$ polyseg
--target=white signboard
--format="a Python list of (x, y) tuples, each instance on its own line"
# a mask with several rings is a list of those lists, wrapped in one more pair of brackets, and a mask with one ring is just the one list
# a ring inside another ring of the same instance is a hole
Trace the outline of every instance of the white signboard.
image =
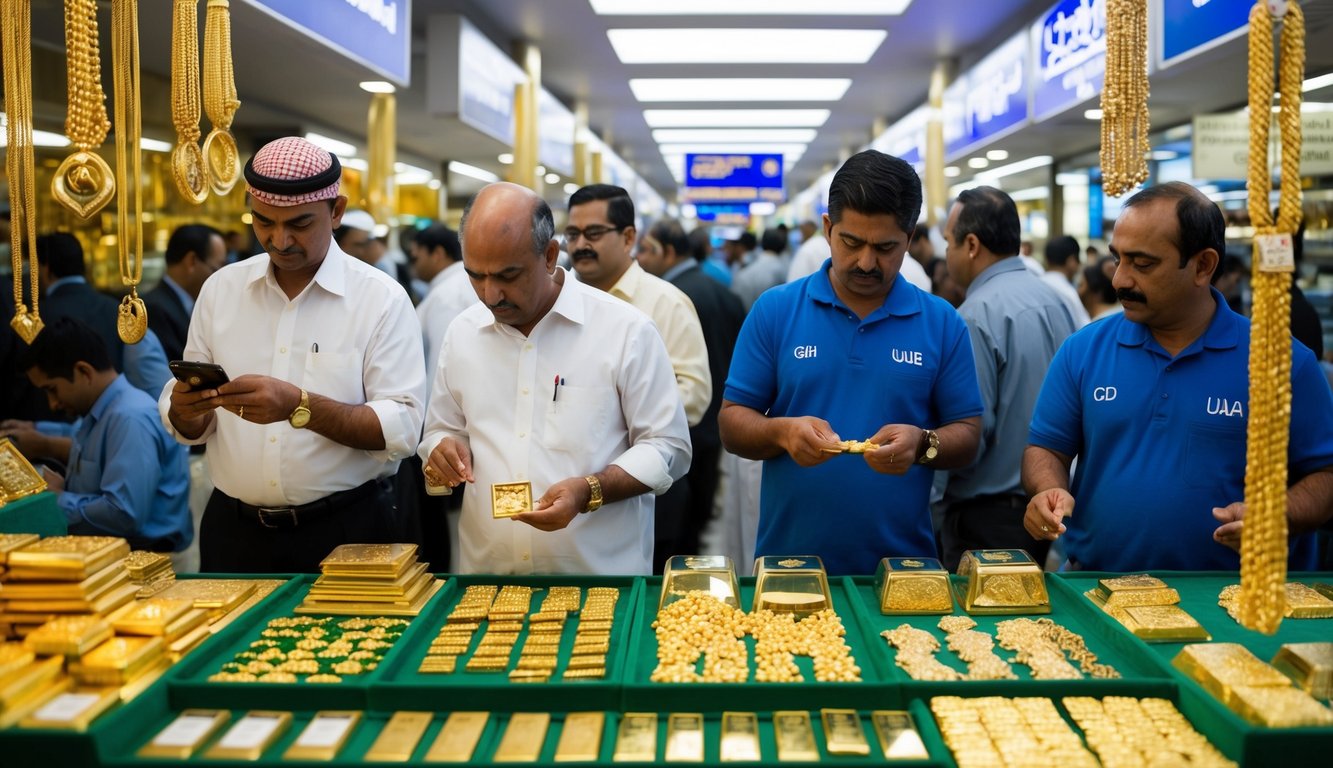
[[(1248, 114), (1241, 112), (1196, 116), (1193, 122), (1193, 176), (1198, 179), (1246, 179), (1250, 135)], [(1333, 113), (1314, 112), (1302, 114), (1302, 145), (1300, 171), (1302, 175), (1333, 175)], [(1270, 130), (1269, 168), (1276, 168), (1279, 132), (1275, 117)]]

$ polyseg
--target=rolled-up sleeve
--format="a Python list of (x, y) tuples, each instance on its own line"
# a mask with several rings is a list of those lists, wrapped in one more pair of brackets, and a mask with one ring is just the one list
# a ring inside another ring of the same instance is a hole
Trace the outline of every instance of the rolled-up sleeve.
[(425, 413), (426, 375), (420, 328), (410, 303), (405, 296), (390, 303), (366, 351), (363, 380), (367, 404), (378, 417), (385, 446), (383, 450), (369, 451), (370, 455), (382, 461), (397, 461), (409, 456), (417, 450)]
[(622, 410), (628, 431), (630, 447), (612, 461), (656, 494), (663, 493), (689, 470), (692, 451), (685, 414), (671, 364), (664, 344), (654, 327), (645, 323), (636, 332), (629, 335), (618, 382)]

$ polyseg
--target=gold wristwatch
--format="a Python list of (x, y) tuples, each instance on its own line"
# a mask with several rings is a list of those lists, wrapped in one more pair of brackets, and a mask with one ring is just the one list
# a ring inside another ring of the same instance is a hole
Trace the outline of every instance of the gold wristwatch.
[(940, 444), (938, 434), (933, 430), (925, 429), (922, 435), (922, 444), (918, 451), (917, 464), (928, 465), (938, 456)]
[(299, 391), (301, 395), (299, 404), (288, 417), (289, 424), (294, 428), (299, 429), (306, 427), (310, 420), (311, 416), (311, 412), (309, 408), (309, 397), (307, 392), (303, 388)]
[(594, 475), (589, 475), (584, 478), (590, 487), (591, 495), (587, 506), (583, 511), (584, 513), (595, 511), (603, 505), (603, 496), (602, 487), (599, 479)]

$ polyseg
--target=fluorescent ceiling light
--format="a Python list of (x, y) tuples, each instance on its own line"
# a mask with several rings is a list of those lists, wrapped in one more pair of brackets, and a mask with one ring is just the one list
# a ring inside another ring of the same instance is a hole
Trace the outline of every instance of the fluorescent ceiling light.
[(1068, 186), (1089, 186), (1089, 179), (1087, 173), (1067, 172), (1056, 173), (1055, 183), (1059, 186), (1065, 187)]
[(628, 81), (636, 98), (642, 102), (691, 101), (836, 101), (841, 99), (852, 82), (849, 78), (635, 78)]
[(801, 128), (793, 129), (658, 129), (653, 131), (653, 139), (659, 143), (737, 143), (786, 142), (809, 143), (815, 139), (818, 132), (814, 129)]
[(1007, 159), (1009, 155), (1008, 150), (998, 149), (994, 149), (986, 152), (986, 158), (991, 161), (1002, 161)]
[(766, 0), (760, 3), (753, 0), (589, 0), (594, 12), (600, 15), (651, 15), (658, 16), (683, 15), (901, 15), (913, 0), (824, 0), (812, 3), (807, 0)]
[(831, 113), (826, 109), (679, 110), (649, 109), (644, 111), (645, 120), (650, 128), (702, 127), (799, 127), (818, 128), (826, 122)]
[(363, 172), (368, 171), (368, 162), (364, 159), (353, 157), (346, 157), (339, 154), (339, 160), (343, 168), (353, 169)]
[(1159, 161), (1164, 160), (1171, 160), (1179, 157), (1179, 153), (1169, 150), (1152, 150), (1149, 154), (1150, 159)]
[(982, 169), (989, 166), (989, 161), (984, 157), (975, 157), (967, 159), (967, 166), (974, 169)]
[(1022, 201), (1044, 200), (1050, 198), (1050, 191), (1048, 186), (1039, 186), (1015, 191), (1008, 193), (1011, 199), (1017, 202)]
[[(47, 147), (60, 148), (70, 146), (70, 142), (67, 137), (63, 134), (39, 130), (32, 130), (32, 145), (38, 147)], [(7, 146), (7, 136), (5, 131), (0, 131), (0, 147)], [(170, 150), (170, 144), (167, 149)]]
[(341, 156), (347, 156), (351, 157), (356, 155), (356, 147), (352, 144), (341, 141), (313, 132), (307, 132), (304, 137), (308, 141), (329, 152)]
[(560, 178), (558, 174), (553, 173), (549, 173), (545, 175), (544, 179), (547, 184), (553, 185), (559, 182)]
[(497, 175), (487, 170), (458, 161), (450, 161), (447, 167), (449, 172), (489, 183), (498, 182), (500, 179)]
[(709, 154), (762, 154), (803, 155), (807, 146), (801, 143), (787, 144), (753, 144), (737, 143), (733, 144), (711, 143), (672, 143), (659, 145), (659, 151), (664, 155)]
[(442, 182), (438, 179), (433, 179), (427, 182), (426, 186), (432, 190), (439, 190), (442, 186)]
[(1308, 92), (1330, 86), (1333, 86), (1333, 72), (1304, 80), (1301, 88), (1303, 92)]
[(1084, 117), (1089, 120), (1101, 120), (1103, 116), (1103, 111), (1099, 108), (1085, 110)]
[(961, 175), (961, 169), (956, 166), (946, 166), (943, 171), (946, 178), (955, 178)]
[(975, 178), (979, 180), (993, 180), (1025, 171), (1049, 166), (1053, 160), (1051, 156), (1042, 155), (1029, 158), (1002, 166), (994, 167), (978, 173)]
[(432, 172), (426, 169), (399, 162), (394, 163), (395, 177), (395, 182), (400, 185), (419, 185), (428, 183), (435, 176)]
[(502, 153), (497, 157), (498, 161), (502, 164), (508, 165), (514, 163), (514, 155), (511, 153)]
[(359, 87), (364, 91), (371, 93), (393, 94), (397, 89), (393, 84), (386, 81), (363, 81), (359, 83)]
[(778, 29), (684, 28), (656, 29), (610, 29), (607, 33), (616, 54), (624, 64), (668, 64), (691, 63), (715, 64), (768, 63), (818, 64), (823, 63), (864, 64), (871, 58), (887, 36), (886, 30), (816, 29)]
[(687, 219), (693, 219), (697, 218), (697, 207), (691, 203), (685, 203), (680, 206), (680, 216)]

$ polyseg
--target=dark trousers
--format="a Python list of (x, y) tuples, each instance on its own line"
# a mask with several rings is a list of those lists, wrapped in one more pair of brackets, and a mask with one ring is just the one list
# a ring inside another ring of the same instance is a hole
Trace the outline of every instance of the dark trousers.
[(428, 562), (430, 571), (436, 573), (448, 573), (450, 565), (451, 540), (447, 515), (448, 511), (460, 509), (466, 483), (453, 489), (453, 494), (445, 496), (433, 496), (426, 493), (421, 459), (414, 455), (408, 459), (404, 460), (398, 476), (400, 497), (410, 493), (417, 512), (415, 519), (420, 561)]
[(347, 543), (392, 543), (401, 528), (397, 515), (392, 478), (370, 481), (357, 489), (336, 494), (303, 513), (311, 504), (296, 508), (295, 525), (289, 525), (292, 516), (285, 513), (256, 513), (255, 509), (217, 490), (211, 495), (200, 524), (200, 571), (206, 573), (318, 573), (320, 562), (337, 546)]
[(689, 489), (689, 503), (680, 539), (681, 551), (677, 554), (699, 554), (701, 550), (701, 539), (703, 532), (713, 517), (715, 497), (719, 480), (719, 465), (722, 448), (720, 442), (709, 445), (700, 441), (694, 443), (691, 467), (687, 474)]
[(662, 574), (666, 562), (672, 555), (695, 554), (695, 551), (682, 551), (682, 534), (690, 501), (689, 480), (687, 476), (675, 482), (667, 492), (655, 498), (654, 505), (654, 541), (653, 568), (655, 574)]
[(971, 549), (1022, 549), (1028, 552), (1037, 564), (1044, 569), (1046, 558), (1050, 548), (1050, 542), (1033, 539), (1022, 525), (1028, 497), (1020, 495), (979, 496), (975, 499), (953, 503), (947, 509), (941, 531), (943, 566), (951, 572), (956, 572), (962, 553)]

